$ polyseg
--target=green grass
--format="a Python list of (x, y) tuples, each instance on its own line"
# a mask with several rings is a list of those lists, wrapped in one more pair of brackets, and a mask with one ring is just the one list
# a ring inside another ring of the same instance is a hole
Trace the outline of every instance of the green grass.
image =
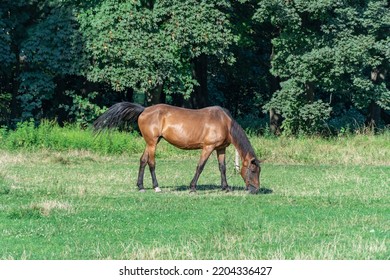
[[(343, 136), (326, 139), (319, 137), (303, 137), (299, 138), (281, 137), (277, 138), (271, 137), (249, 137), (258, 157), (271, 163), (290, 164), (337, 164), (390, 165), (390, 130), (385, 130), (378, 135), (366, 134), (347, 134)], [(54, 151), (82, 150), (104, 155), (114, 155), (125, 154), (130, 156), (142, 154), (144, 147), (144, 141), (136, 132), (132, 133), (113, 131), (109, 133), (102, 133), (95, 136), (90, 129), (82, 130), (75, 125), (67, 125), (61, 128), (55, 122), (44, 121), (36, 128), (33, 122), (19, 123), (17, 129), (11, 131), (0, 127), (0, 149), (5, 149), (11, 151), (39, 151), (43, 149)], [(163, 143), (158, 148), (158, 157), (180, 158), (183, 152)], [(197, 151), (186, 151), (185, 155), (198, 155)]]
[[(233, 170), (234, 149), (228, 148), (228, 183), (234, 187), (234, 192), (226, 193), (219, 190), (220, 177), (216, 157), (212, 155), (199, 181), (199, 191), (195, 194), (189, 194), (187, 188), (195, 170), (199, 152), (180, 152), (163, 142), (159, 148), (156, 171), (163, 193), (154, 193), (151, 189), (150, 175), (146, 171), (145, 184), (148, 190), (145, 194), (138, 193), (135, 186), (138, 169), (140, 151), (115, 155), (82, 150), (64, 150), (52, 148), (20, 148), (0, 150), (0, 259), (390, 259), (390, 160), (389, 133), (378, 137), (364, 135), (348, 138), (326, 140), (318, 138), (302, 139), (275, 139), (251, 138), (255, 149), (265, 161), (262, 167), (262, 195), (249, 195), (244, 192), (242, 179)], [(135, 139), (138, 143), (142, 146), (142, 139)]]

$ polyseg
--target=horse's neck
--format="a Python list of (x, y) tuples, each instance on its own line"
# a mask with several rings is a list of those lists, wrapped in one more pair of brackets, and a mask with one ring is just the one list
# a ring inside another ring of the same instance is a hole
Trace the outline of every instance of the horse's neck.
[(234, 121), (233, 121), (230, 133), (231, 138), (231, 142), (235, 147), (237, 151), (242, 162), (244, 162), (248, 156), (254, 155), (253, 147), (251, 145), (247, 136), (242, 128)]

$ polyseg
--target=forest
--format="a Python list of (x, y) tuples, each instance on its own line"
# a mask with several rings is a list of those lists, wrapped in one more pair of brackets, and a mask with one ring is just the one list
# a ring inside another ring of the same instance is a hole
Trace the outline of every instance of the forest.
[(59, 124), (76, 123), (85, 128), (108, 107), (117, 102), (128, 101), (149, 105), (164, 103), (190, 108), (199, 108), (216, 105), (227, 108), (243, 127), (256, 133), (266, 133), (296, 135), (301, 133), (327, 135), (345, 131), (355, 131), (363, 128), (384, 129), (390, 125), (390, 0), (168, 0), (1, 0), (0, 5), (0, 126), (14, 128), (18, 122), (52, 120)]

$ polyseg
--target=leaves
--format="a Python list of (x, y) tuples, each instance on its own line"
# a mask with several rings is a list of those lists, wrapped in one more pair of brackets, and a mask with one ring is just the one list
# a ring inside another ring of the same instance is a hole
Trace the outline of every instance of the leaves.
[[(347, 1), (288, 1), (274, 0), (272, 1), (261, 1), (254, 19), (263, 22), (270, 22), (279, 29), (279, 35), (273, 39), (274, 56), (272, 62), (272, 73), (283, 80), (282, 89), (276, 92), (272, 99), (265, 107), (278, 109), (285, 118), (284, 126), (293, 131), (304, 130), (310, 130), (313, 124), (306, 120), (311, 119), (321, 119), (324, 123), (330, 116), (330, 107), (337, 104), (327, 104), (332, 101), (342, 102), (346, 104), (352, 103), (357, 108), (364, 110), (373, 102), (386, 109), (390, 106), (389, 99), (388, 81), (381, 79), (373, 79), (371, 73), (377, 70), (382, 76), (389, 70), (389, 39), (390, 13), (386, 1), (372, 0), (351, 2)], [(332, 99), (333, 94), (338, 97)]]
[(192, 74), (192, 60), (202, 54), (215, 56), (222, 60), (231, 60), (228, 50), (234, 39), (230, 31), (228, 18), (217, 8), (229, 5), (225, 1), (200, 1), (188, 0), (186, 1), (156, 1), (152, 9), (137, 2), (130, 2), (104, 1), (99, 5), (90, 9), (83, 10), (78, 19), (81, 25), (81, 31), (85, 37), (87, 50), (92, 56), (92, 61), (88, 74), (89, 79), (96, 82), (109, 82), (115, 90), (121, 90), (130, 87), (140, 91), (149, 92), (154, 89), (157, 85), (164, 84), (167, 92), (172, 92), (172, 88), (188, 97), (196, 83)]
[[(214, 104), (225, 106), (239, 119), (259, 119), (251, 123), (254, 128), (268, 121), (266, 110), (274, 109), (284, 117), (284, 128), (287, 133), (318, 132), (334, 120), (346, 120), (351, 108), (369, 119), (372, 115), (370, 111), (375, 104), (387, 117), (390, 107), (389, 76), (390, 60), (390, 11), (386, 0), (341, 1), (337, 0), (242, 0), (238, 1), (196, 0), (171, 1), (165, 0), (137, 0), (131, 1), (97, 0), (93, 1), (65, 0), (40, 1), (36, 0), (5, 1), (0, 2), (0, 98), (3, 102), (0, 108), (0, 124), (23, 119), (59, 118), (63, 121), (76, 120), (86, 123), (104, 106), (124, 99), (142, 102), (145, 98), (159, 103), (152, 97), (162, 93), (165, 102), (189, 106), (194, 95), (204, 95)], [(199, 70), (201, 57), (204, 69)], [(203, 71), (201, 79), (196, 71)]]

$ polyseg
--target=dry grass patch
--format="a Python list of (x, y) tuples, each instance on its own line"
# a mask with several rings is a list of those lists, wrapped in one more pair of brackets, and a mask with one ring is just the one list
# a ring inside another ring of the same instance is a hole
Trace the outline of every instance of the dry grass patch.
[(40, 213), (44, 216), (49, 216), (52, 211), (55, 210), (61, 210), (70, 213), (72, 210), (72, 208), (70, 204), (66, 202), (62, 202), (55, 200), (48, 200), (38, 203), (34, 204), (36, 203), (31, 204), (30, 208), (35, 209), (39, 209)]
[(36, 203), (32, 203), (27, 206), (23, 206), (15, 208), (9, 212), (8, 217), (12, 219), (35, 218), (40, 218), (49, 216), (55, 212), (59, 211), (65, 213), (72, 213), (73, 209), (71, 205), (66, 202), (62, 202), (55, 200), (47, 200), (42, 202)]

